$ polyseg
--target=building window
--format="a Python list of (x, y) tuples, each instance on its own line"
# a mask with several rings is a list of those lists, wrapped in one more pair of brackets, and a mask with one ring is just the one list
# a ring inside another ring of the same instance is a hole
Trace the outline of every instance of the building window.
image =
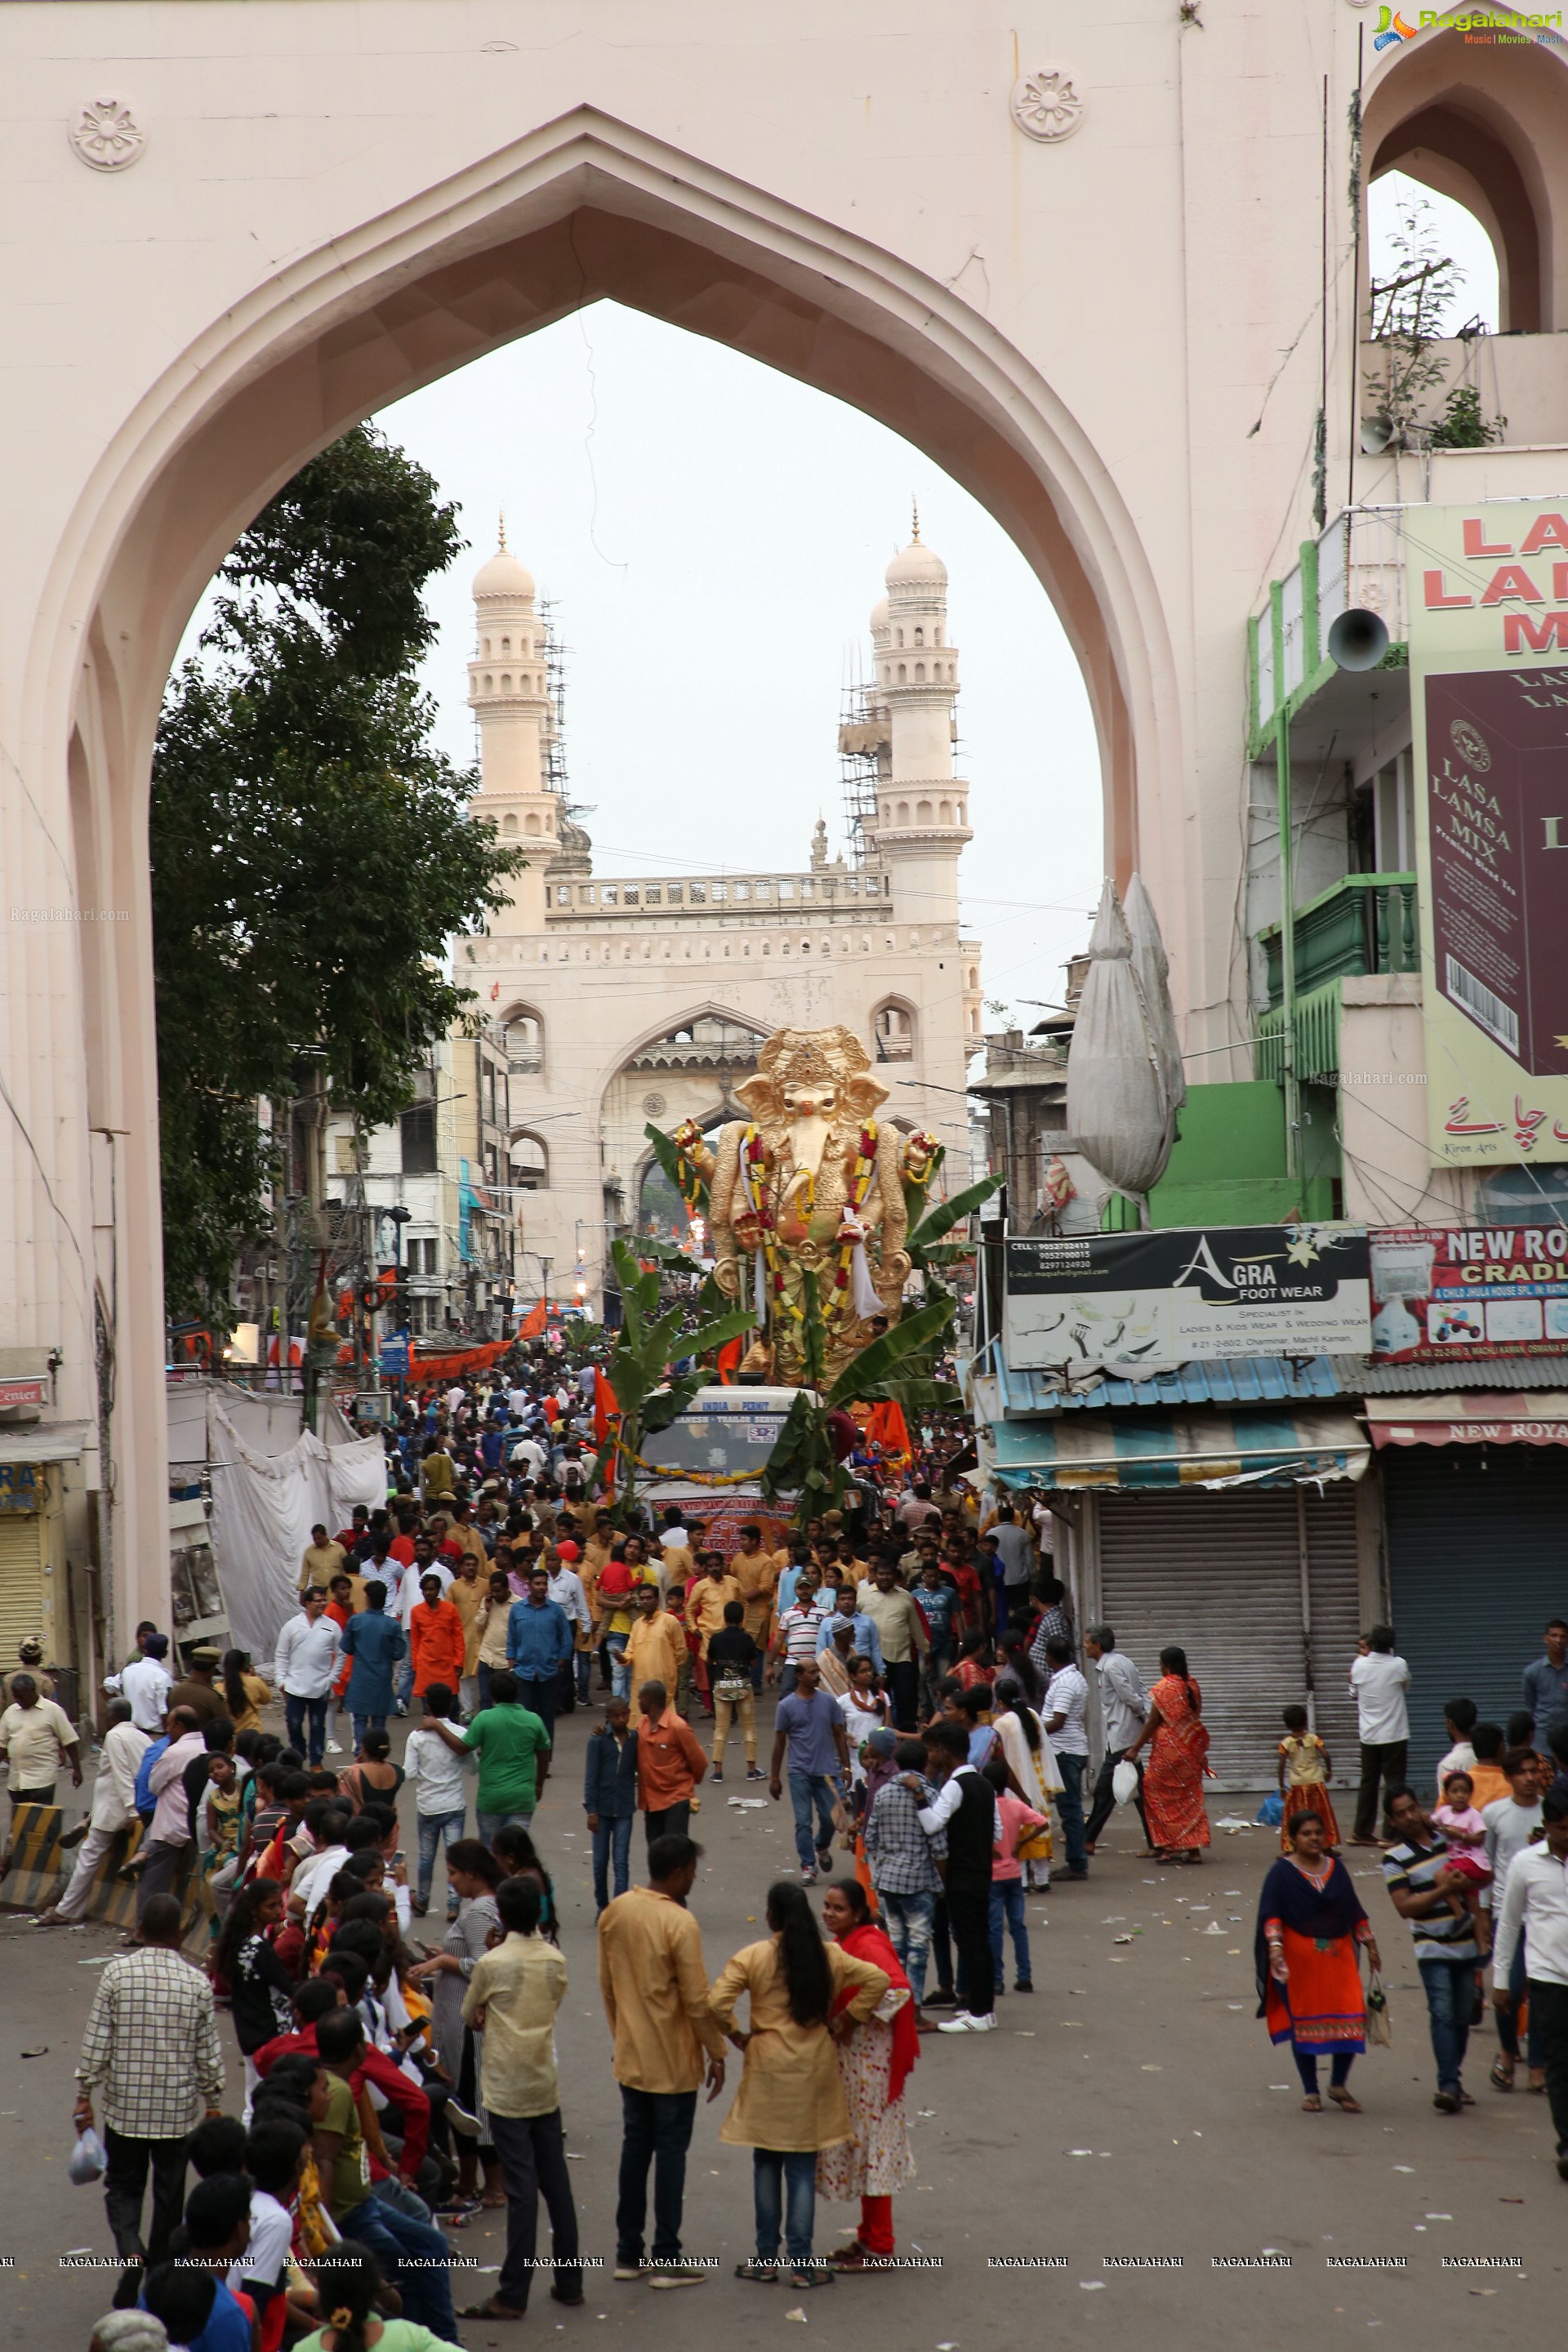
[(524, 831), (529, 837), (538, 838), (541, 835), (541, 820), (538, 812), (530, 811), (525, 817)]
[(787, 880), (781, 880), (778, 887), (780, 900), (788, 900), (793, 899), (795, 893), (795, 885), (793, 881)]
[(518, 819), (515, 814), (508, 813), (502, 818), (500, 829), (502, 835), (510, 837), (517, 835), (519, 831)]
[(590, 885), (580, 885), (578, 888), (578, 905), (583, 906), (592, 906), (596, 903), (596, 894), (595, 886)]
[(661, 904), (661, 885), (649, 885), (645, 887), (643, 896), (645, 906), (655, 907)]
[(421, 1102), (401, 1114), (401, 1169), (405, 1175), (435, 1174), (437, 1171), (435, 1108), (434, 1102)]
[(910, 803), (904, 800), (897, 803), (897, 822), (900, 826), (907, 827), (910, 821)]
[(736, 901), (749, 901), (752, 895), (752, 887), (749, 881), (736, 881), (733, 886), (733, 896)]
[(683, 886), (679, 883), (672, 883), (667, 887), (667, 903), (672, 907), (682, 905), (683, 898)]
[(707, 888), (705, 884), (694, 881), (689, 886), (690, 904), (706, 904), (707, 897)]
[(494, 692), (494, 681), (493, 675), (487, 674), (484, 680), (484, 691), (488, 694)]
[(542, 1024), (536, 1013), (521, 1008), (513, 1011), (503, 1024), (502, 1037), (510, 1070), (520, 1074), (538, 1074), (543, 1067)]
[(637, 886), (626, 885), (624, 889), (623, 903), (627, 906), (637, 906), (639, 902), (639, 891)]
[(722, 882), (716, 882), (711, 887), (710, 896), (713, 903), (726, 903), (728, 897), (728, 886)]
[(918, 625), (913, 628), (912, 642), (916, 648), (924, 645), (924, 634), (923, 627)]
[(568, 907), (571, 902), (571, 887), (565, 884), (556, 885), (555, 897), (556, 904), (561, 907)]
[(914, 1026), (911, 1013), (907, 1007), (896, 1002), (889, 1001), (878, 1007), (873, 1016), (873, 1039), (875, 1057), (878, 1061), (907, 1061), (912, 1059), (914, 1049)]
[(932, 809), (931, 802), (922, 799), (916, 804), (916, 820), (918, 824), (928, 825), (931, 823)]
[(758, 879), (754, 885), (754, 895), (760, 901), (771, 898), (773, 885), (770, 879)]
[(612, 907), (617, 904), (617, 886), (605, 883), (603, 887), (602, 905), (608, 907)]
[(502, 692), (510, 692), (511, 685), (510, 674), (503, 674), (500, 681)]
[(907, 683), (908, 677), (907, 667), (905, 664), (900, 663), (898, 667), (898, 682), (901, 685)]
[(945, 800), (940, 803), (939, 813), (940, 821), (944, 826), (952, 824), (952, 803)]

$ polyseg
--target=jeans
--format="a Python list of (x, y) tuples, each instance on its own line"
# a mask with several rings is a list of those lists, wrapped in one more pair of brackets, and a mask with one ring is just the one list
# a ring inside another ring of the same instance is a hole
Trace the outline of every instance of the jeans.
[(994, 1981), (990, 1929), (990, 1885), (955, 1885), (950, 1882), (945, 1893), (952, 1939), (956, 1948), (963, 2008), (974, 2017), (989, 2016), (994, 2009)]
[(337, 2221), (341, 2235), (366, 2247), (375, 2257), (385, 2277), (395, 2283), (402, 2298), (404, 2317), (426, 2327), (442, 2342), (455, 2343), (457, 2326), (451, 2294), (448, 2247), (439, 2230), (429, 2221), (420, 2221), (379, 2197), (372, 2196)]
[[(1113, 1777), (1117, 1765), (1123, 1760), (1125, 1752), (1107, 1749), (1094, 1788), (1092, 1808), (1083, 1832), (1088, 1844), (1095, 1844), (1116, 1808), (1113, 1788)], [(1150, 1844), (1147, 1818), (1142, 1792), (1143, 1769), (1141, 1759), (1134, 1759), (1134, 1768), (1138, 1776), (1138, 1792), (1133, 1801), (1143, 1830), (1146, 1844)]]
[(1568, 1987), (1542, 1979), (1528, 1980), (1532, 2037), (1539, 2032), (1542, 2060), (1546, 2077), (1546, 2093), (1556, 2137), (1556, 2152), (1559, 2158), (1568, 2155)]
[(811, 2265), (815, 2212), (816, 2151), (786, 2152), (758, 2148), (753, 2148), (753, 2181), (757, 2259), (766, 2263), (777, 2259), (782, 2226), (788, 2261), (798, 2269)]
[(555, 2290), (564, 2296), (575, 2296), (583, 2290), (577, 2219), (564, 2151), (562, 2119), (559, 2108), (544, 2115), (518, 2119), (487, 2113), (490, 2137), (500, 2159), (507, 2200), (506, 2251), (496, 2290), (497, 2301), (518, 2312), (527, 2307), (537, 2242), (538, 2203), (542, 2196), (551, 2221)]
[(748, 1685), (746, 1695), (736, 1702), (715, 1696), (712, 1762), (716, 1772), (721, 1769), (732, 1717), (738, 1721), (747, 1762), (750, 1766), (756, 1763), (756, 1741), (754, 1699)]
[(585, 1706), (590, 1697), (593, 1654), (590, 1650), (579, 1649), (574, 1654), (573, 1664), (577, 1703)]
[(597, 1816), (597, 1827), (591, 1832), (595, 1909), (603, 1912), (610, 1899), (609, 1874), (612, 1857), (614, 1867), (614, 1893), (617, 1896), (627, 1891), (629, 1881), (629, 1853), (635, 1814), (616, 1818)]
[(957, 1654), (952, 1642), (939, 1643), (933, 1643), (921, 1664), (921, 1701), (929, 1717), (934, 1717), (941, 1712), (940, 1684), (953, 1669)]
[[(1520, 2005), (1526, 1992), (1527, 1979), (1526, 1941), (1522, 1931), (1516, 1943), (1509, 1975), (1510, 2010), (1493, 2010), (1501, 2051), (1511, 2060), (1518, 2060), (1520, 2050), (1517, 2020)], [(1536, 2007), (1532, 1993), (1529, 2006), (1527, 2064), (1533, 2069), (1543, 2064)]]
[(685, 1836), (689, 1834), (690, 1809), (689, 1802), (682, 1802), (658, 1811), (647, 1810), (644, 1816), (647, 1844), (649, 1850), (657, 1839), (665, 1834)]
[(331, 1700), (330, 1692), (318, 1696), (307, 1698), (285, 1693), (284, 1699), (288, 1744), (303, 1755), (307, 1754), (305, 1726), (309, 1717), (309, 1737), (308, 1763), (312, 1769), (322, 1763), (326, 1734), (326, 1720)]
[(620, 2085), (623, 2112), (623, 2141), (619, 2170), (616, 2226), (617, 2263), (643, 2261), (648, 2170), (654, 2170), (654, 2233), (652, 2258), (657, 2263), (679, 2261), (686, 2164), (697, 2103), (697, 2092), (654, 2094), (634, 2089)]
[(480, 1711), (488, 1709), (491, 1704), (491, 1690), (493, 1675), (501, 1669), (495, 1668), (481, 1660), (477, 1666), (477, 1677), (479, 1688), (479, 1706)]
[(552, 1732), (557, 1710), (559, 1685), (557, 1676), (552, 1675), (545, 1679), (532, 1680), (519, 1676), (519, 1699), (522, 1706), (535, 1714), (544, 1722), (547, 1731)]
[(517, 1825), (526, 1830), (531, 1829), (533, 1812), (513, 1809), (492, 1812), (476, 1811), (477, 1832), (486, 1845), (492, 1843), (496, 1832), (504, 1825)]
[(992, 1881), (989, 1907), (989, 1934), (995, 1979), (999, 1984), (1005, 1978), (1004, 1928), (1011, 1935), (1014, 1951), (1016, 1979), (1019, 1985), (1032, 1983), (1031, 1957), (1025, 1914), (1025, 1888), (1021, 1878)]
[(1401, 1741), (1379, 1745), (1360, 1745), (1361, 1776), (1355, 1810), (1353, 1835), (1359, 1839), (1372, 1838), (1377, 1832), (1379, 1782), (1381, 1779), (1385, 1800), (1388, 1792), (1405, 1784), (1408, 1741)]
[(1476, 1964), (1475, 1960), (1422, 1959), (1418, 1963), (1428, 2005), (1430, 2034), (1436, 2067), (1439, 2091), (1458, 2091), (1473, 2007)]
[(609, 1661), (612, 1696), (630, 1700), (630, 1669), (626, 1657), (627, 1634), (611, 1632), (605, 1637), (604, 1651)]
[[(106, 2125), (101, 2131), (109, 2160), (104, 2179), (105, 2210), (117, 2252), (128, 2264), (144, 2258), (151, 2268), (166, 2260), (170, 2234), (182, 2220), (187, 2160), (185, 2137), (154, 2139), (123, 2137)], [(150, 2236), (144, 2247), (139, 2228), (149, 2168), (153, 2180)]]
[(1055, 1799), (1062, 1826), (1068, 1869), (1081, 1873), (1087, 1871), (1088, 1862), (1081, 1786), (1088, 1758), (1079, 1754), (1065, 1753), (1058, 1749), (1056, 1758), (1065, 1784)]
[(930, 1954), (935, 1893), (898, 1894), (878, 1889), (878, 1896), (888, 1937), (909, 1979), (914, 2002), (918, 2007), (923, 1999), (925, 1974)]
[(353, 1741), (356, 1753), (361, 1749), (367, 1734), (384, 1732), (386, 1725), (386, 1714), (354, 1714), (351, 1716)]
[(412, 1701), (415, 1675), (415, 1668), (411, 1658), (405, 1658), (399, 1665), (397, 1671), (396, 1690), (399, 1712), (407, 1712)]
[[(418, 1853), (416, 1899), (422, 1907), (428, 1903), (437, 1846), (444, 1844), (447, 1849), (465, 1833), (466, 1811), (465, 1807), (443, 1814), (418, 1812), (417, 1817)], [(448, 1885), (447, 1899), (448, 1916), (456, 1916), (457, 1901), (455, 1891)]]
[(813, 1844), (813, 1811), (816, 1817), (816, 1843), (821, 1850), (829, 1847), (834, 1834), (833, 1809), (837, 1791), (837, 1780), (826, 1775), (800, 1773), (791, 1770), (788, 1775), (788, 1786), (794, 1811), (796, 1850), (803, 1872), (814, 1872), (817, 1864)]

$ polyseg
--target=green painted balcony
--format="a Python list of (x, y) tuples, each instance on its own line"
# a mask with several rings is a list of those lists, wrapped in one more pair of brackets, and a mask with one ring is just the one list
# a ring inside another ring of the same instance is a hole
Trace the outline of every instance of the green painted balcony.
[[(1419, 951), (1415, 874), (1409, 873), (1349, 875), (1297, 911), (1295, 918), (1295, 984), (1299, 999), (1344, 976), (1415, 971)], [(1258, 934), (1267, 959), (1267, 1001), (1270, 1011), (1280, 1006), (1283, 992), (1279, 925), (1271, 925)]]

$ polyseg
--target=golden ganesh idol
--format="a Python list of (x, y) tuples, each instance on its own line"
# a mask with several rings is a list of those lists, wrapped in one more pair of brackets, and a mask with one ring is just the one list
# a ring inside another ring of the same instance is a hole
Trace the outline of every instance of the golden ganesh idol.
[(708, 1169), (716, 1281), (728, 1296), (758, 1307), (758, 1336), (742, 1369), (796, 1387), (807, 1380), (805, 1326), (813, 1289), (822, 1326), (822, 1381), (827, 1387), (886, 1323), (897, 1320), (910, 1262), (904, 1249), (907, 1218), (901, 1177), (902, 1136), (876, 1116), (889, 1091), (871, 1074), (869, 1057), (852, 1032), (841, 1026), (819, 1031), (783, 1030), (763, 1048), (756, 1075), (735, 1089), (751, 1116), (721, 1129)]

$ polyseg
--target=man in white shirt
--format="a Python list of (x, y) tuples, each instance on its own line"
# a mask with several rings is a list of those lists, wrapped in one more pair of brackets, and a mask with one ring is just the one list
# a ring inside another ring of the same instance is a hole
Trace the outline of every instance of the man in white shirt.
[(1513, 2003), (1510, 1979), (1521, 1935), (1525, 1938), (1527, 1979), (1532, 2035), (1538, 2036), (1556, 2143), (1556, 2163), (1560, 2177), (1568, 2181), (1568, 1794), (1551, 1793), (1542, 1801), (1543, 1843), (1526, 1847), (1512, 1862), (1493, 1946), (1493, 2001), (1500, 2011)]
[(153, 1738), (162, 1733), (173, 1680), (164, 1663), (169, 1650), (169, 1637), (160, 1632), (146, 1636), (143, 1654), (125, 1666), (119, 1679), (119, 1690), (130, 1704), (131, 1718), (138, 1729)]
[(1045, 1728), (1050, 1738), (1064, 1783), (1056, 1800), (1062, 1825), (1068, 1864), (1065, 1874), (1052, 1874), (1079, 1880), (1089, 1877), (1082, 1789), (1089, 1751), (1087, 1730), (1088, 1683), (1073, 1662), (1071, 1645), (1059, 1634), (1047, 1641), (1045, 1654), (1050, 1674), (1044, 1706)]
[(569, 1621), (576, 1645), (571, 1664), (574, 1674), (575, 1702), (588, 1705), (593, 1653), (590, 1645), (594, 1624), (582, 1580), (574, 1568), (564, 1563), (554, 1547), (549, 1547), (543, 1556), (548, 1576), (548, 1598), (561, 1607)]
[(1350, 1691), (1358, 1703), (1361, 1775), (1352, 1843), (1365, 1847), (1384, 1843), (1376, 1834), (1380, 1779), (1385, 1805), (1392, 1793), (1405, 1785), (1409, 1727), (1405, 1695), (1411, 1680), (1407, 1664), (1394, 1653), (1394, 1629), (1375, 1624), (1363, 1638), (1350, 1671)]
[(86, 1834), (77, 1853), (71, 1879), (57, 1904), (39, 1916), (38, 1925), (71, 1924), (84, 1916), (91, 1893), (94, 1878), (117, 1833), (129, 1828), (135, 1820), (134, 1795), (137, 1770), (151, 1741), (148, 1734), (137, 1727), (132, 1719), (131, 1702), (123, 1695), (110, 1703)]
[(278, 1637), (274, 1678), (284, 1696), (287, 1733), (289, 1744), (304, 1754), (307, 1714), (309, 1717), (309, 1763), (313, 1769), (322, 1763), (331, 1693), (340, 1661), (340, 1627), (325, 1613), (327, 1595), (317, 1586), (304, 1592), (300, 1612), (285, 1623)]
[[(1089, 1627), (1085, 1638), (1086, 1655), (1096, 1664), (1099, 1675), (1105, 1750), (1085, 1832), (1087, 1853), (1093, 1855), (1098, 1839), (1115, 1807), (1114, 1770), (1137, 1738), (1147, 1719), (1151, 1702), (1149, 1692), (1132, 1661), (1116, 1648), (1114, 1631), (1104, 1623)], [(1152, 1852), (1142, 1792), (1142, 1766), (1134, 1759), (1140, 1788), (1134, 1801), (1149, 1850)]]

